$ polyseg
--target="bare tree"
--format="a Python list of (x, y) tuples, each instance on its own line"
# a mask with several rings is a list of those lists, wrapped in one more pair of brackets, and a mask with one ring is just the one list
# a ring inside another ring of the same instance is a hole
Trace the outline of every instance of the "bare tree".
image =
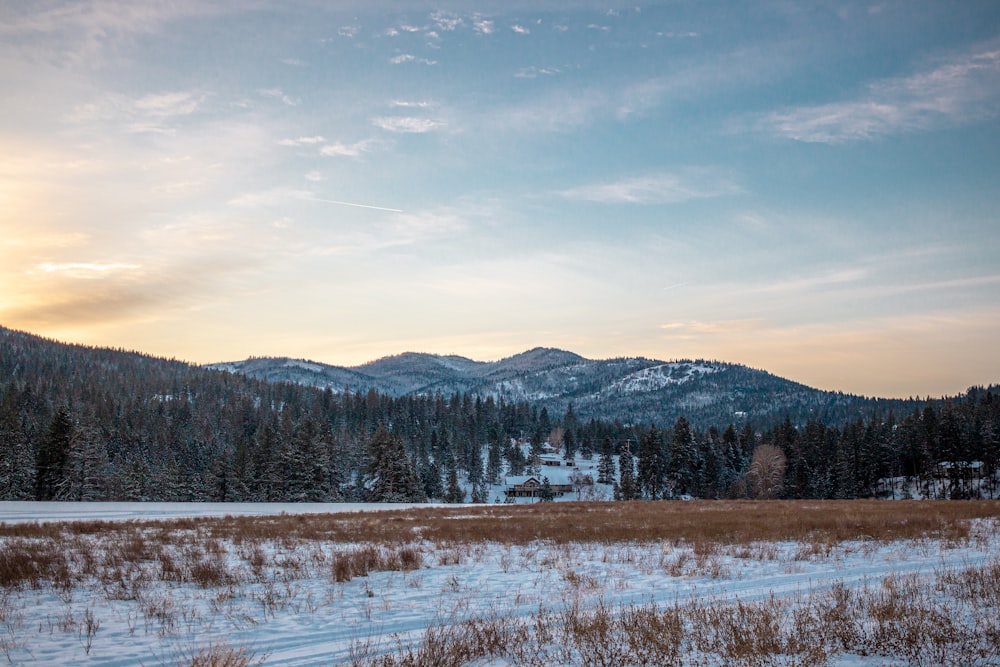
[(750, 465), (747, 472), (747, 478), (752, 496), (759, 499), (770, 499), (778, 497), (783, 491), (786, 462), (786, 457), (781, 448), (773, 445), (761, 445), (754, 449)]

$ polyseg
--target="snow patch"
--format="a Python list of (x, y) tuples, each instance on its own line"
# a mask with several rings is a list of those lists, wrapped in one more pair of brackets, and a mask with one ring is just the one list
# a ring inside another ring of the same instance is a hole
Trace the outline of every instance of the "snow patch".
[(652, 392), (671, 385), (680, 385), (698, 377), (718, 372), (719, 368), (708, 364), (672, 362), (643, 369), (628, 375), (609, 386), (608, 392), (613, 393), (628, 394)]

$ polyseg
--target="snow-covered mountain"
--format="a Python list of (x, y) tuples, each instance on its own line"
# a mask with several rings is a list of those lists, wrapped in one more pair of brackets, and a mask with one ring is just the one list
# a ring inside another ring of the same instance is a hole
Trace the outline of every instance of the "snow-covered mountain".
[(551, 348), (537, 348), (494, 362), (481, 362), (461, 357), (408, 352), (349, 368), (286, 358), (253, 358), (243, 361), (213, 364), (208, 367), (272, 381), (282, 381), (352, 392), (374, 390), (396, 396), (461, 392), (508, 401), (527, 401), (561, 416), (569, 404), (583, 418), (619, 419), (631, 423), (669, 423), (682, 413), (694, 422), (717, 424), (746, 419), (769, 420), (786, 414), (803, 421), (811, 416), (828, 421), (844, 421), (872, 409), (872, 399), (821, 391), (741, 365), (705, 360), (660, 361), (641, 358), (590, 360), (570, 352)]

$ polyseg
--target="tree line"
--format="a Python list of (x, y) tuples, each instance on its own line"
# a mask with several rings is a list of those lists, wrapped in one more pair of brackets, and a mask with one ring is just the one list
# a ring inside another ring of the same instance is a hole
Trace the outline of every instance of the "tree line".
[(996, 387), (976, 389), (952, 400), (932, 402), (906, 416), (873, 413), (839, 425), (813, 421), (795, 425), (789, 417), (757, 431), (745, 422), (698, 429), (681, 415), (674, 424), (660, 427), (578, 417), (571, 406), (556, 416), (525, 401), (510, 401), (464, 394), (394, 397), (376, 392), (336, 392), (289, 384), (274, 384), (127, 351), (65, 345), (0, 328), (0, 499), (231, 501), (486, 501), (489, 485), (503, 482), (504, 475), (538, 474), (546, 447), (556, 447), (564, 458), (598, 458), (598, 481), (613, 485), (618, 498), (735, 497), (843, 498), (903, 494), (912, 486), (879, 483), (880, 479), (906, 477), (921, 485), (923, 495), (971, 496), (996, 490), (980, 481), (996, 479), (1000, 401)]

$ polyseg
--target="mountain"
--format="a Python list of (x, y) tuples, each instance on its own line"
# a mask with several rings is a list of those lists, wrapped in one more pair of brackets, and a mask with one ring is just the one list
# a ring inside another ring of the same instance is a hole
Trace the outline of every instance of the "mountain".
[(700, 360), (661, 361), (639, 358), (591, 360), (568, 351), (540, 347), (494, 362), (479, 362), (464, 357), (408, 352), (345, 369), (308, 360), (252, 358), (245, 361), (213, 364), (208, 367), (271, 381), (283, 381), (341, 391), (366, 392), (372, 389), (395, 397), (463, 392), (512, 402), (527, 401), (560, 417), (571, 404), (578, 417), (637, 424), (648, 423), (669, 424), (682, 414), (694, 423), (703, 425), (747, 421), (760, 425), (788, 415), (797, 424), (812, 418), (829, 423), (841, 423), (870, 414), (873, 409), (904, 411), (915, 409), (917, 402), (869, 398), (819, 390), (761, 371), (737, 364)]

